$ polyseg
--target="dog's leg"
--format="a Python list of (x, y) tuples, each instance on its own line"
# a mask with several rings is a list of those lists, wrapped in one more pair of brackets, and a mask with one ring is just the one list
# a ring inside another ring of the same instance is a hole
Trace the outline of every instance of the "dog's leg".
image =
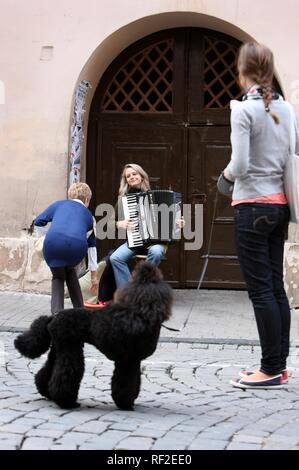
[(112, 393), (112, 397), (114, 401), (118, 408), (125, 410), (134, 410), (134, 400), (138, 397), (140, 388), (141, 374), (140, 365), (140, 361), (116, 361), (111, 383)]
[(67, 345), (67, 349), (63, 349), (55, 344), (56, 353), (56, 357), (50, 381), (49, 382), (49, 392), (51, 399), (57, 403), (62, 408), (73, 408), (79, 406), (77, 402), (77, 398), (80, 385), (84, 372), (84, 363), (83, 344), (77, 344), (79, 345), (69, 344)]
[(47, 360), (43, 367), (39, 370), (35, 376), (35, 382), (38, 392), (43, 396), (49, 399), (51, 399), (50, 392), (49, 394), (48, 386), (52, 373), (54, 365), (55, 359), (55, 351), (53, 347), (54, 346), (52, 346), (48, 354)]

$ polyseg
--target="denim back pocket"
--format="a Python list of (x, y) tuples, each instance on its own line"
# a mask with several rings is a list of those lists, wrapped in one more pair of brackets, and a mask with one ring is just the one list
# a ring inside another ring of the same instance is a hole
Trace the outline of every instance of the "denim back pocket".
[(252, 228), (255, 232), (260, 233), (270, 233), (277, 224), (279, 220), (279, 212), (277, 208), (270, 204), (269, 207), (265, 207), (265, 205), (261, 205), (260, 207), (256, 206), (252, 207)]
[(270, 233), (278, 222), (279, 217), (279, 213), (277, 207), (272, 206), (268, 206), (255, 204), (242, 204), (235, 208), (235, 220), (237, 227), (241, 229), (246, 229), (258, 233)]

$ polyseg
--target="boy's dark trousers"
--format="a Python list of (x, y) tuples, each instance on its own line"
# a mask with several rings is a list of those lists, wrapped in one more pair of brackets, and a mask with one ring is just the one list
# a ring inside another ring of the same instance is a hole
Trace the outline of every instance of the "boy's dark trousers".
[(64, 283), (66, 283), (73, 306), (74, 307), (78, 307), (80, 308), (84, 306), (82, 294), (78, 279), (77, 274), (75, 267), (59, 267), (55, 268), (50, 268), (52, 273), (52, 288), (51, 305), (51, 309), (52, 315), (64, 309)]

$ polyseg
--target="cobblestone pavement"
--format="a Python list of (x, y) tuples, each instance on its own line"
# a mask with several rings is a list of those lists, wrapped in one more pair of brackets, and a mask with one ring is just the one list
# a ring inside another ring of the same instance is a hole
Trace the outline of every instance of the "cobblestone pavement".
[[(256, 324), (251, 304), (246, 291), (186, 290), (180, 290), (174, 289), (174, 304), (172, 317), (166, 324), (172, 330), (162, 329), (160, 334), (171, 341), (198, 340), (208, 343), (217, 342), (243, 344), (258, 344), (258, 338)], [(0, 331), (23, 331), (28, 328), (34, 319), (41, 315), (50, 315), (50, 296), (46, 295), (14, 292), (0, 292)], [(292, 310), (291, 342), (299, 346), (299, 310)], [(71, 308), (70, 299), (65, 299), (65, 308)]]
[(170, 449), (174, 450), (227, 449), (299, 449), (299, 389), (298, 385), (299, 371), (299, 348), (292, 347), (289, 366), (292, 377), (284, 389), (267, 391), (244, 391), (232, 388), (228, 382), (243, 367), (253, 367), (257, 365), (260, 353), (259, 346), (246, 346), (193, 343), (160, 343), (155, 354), (143, 363), (142, 389), (133, 413), (117, 410), (110, 397), (110, 380), (113, 364), (91, 346), (85, 346), (86, 369), (79, 396), (81, 407), (74, 410), (63, 410), (40, 396), (36, 391), (33, 382), (33, 375), (39, 368), (46, 358), (31, 361), (20, 356), (12, 345), (16, 334), (11, 332), (0, 332), (0, 366), (1, 372), (0, 395), (0, 449), (100, 449), (153, 450)]

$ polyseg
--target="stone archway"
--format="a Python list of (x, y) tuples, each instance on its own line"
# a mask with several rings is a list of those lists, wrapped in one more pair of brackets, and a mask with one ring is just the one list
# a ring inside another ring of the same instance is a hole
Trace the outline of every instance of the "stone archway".
[[(109, 54), (103, 54), (104, 50), (115, 51), (120, 47), (115, 45), (118, 41), (113, 41), (117, 36), (119, 41), (122, 33), (127, 37), (140, 36), (146, 31), (156, 30), (160, 23), (162, 27), (166, 25), (178, 24), (187, 20), (192, 26), (198, 24), (207, 26), (216, 24), (219, 31), (213, 32), (215, 36), (230, 37), (231, 44), (240, 44), (236, 37), (242, 40), (247, 40), (251, 38), (234, 26), (224, 22), (220, 19), (207, 17), (205, 15), (184, 13), (167, 14), (157, 15), (161, 23), (152, 21), (155, 18), (144, 18), (133, 24), (129, 25), (121, 31), (117, 31), (113, 34), (114, 38), (107, 38), (107, 45), (103, 43), (93, 54), (81, 75), (87, 77), (86, 72), (93, 69), (94, 83), (100, 81), (103, 95), (103, 88), (106, 78), (106, 73), (104, 70), (110, 69), (111, 64), (105, 69), (104, 64), (108, 62)], [(228, 113), (225, 107), (225, 103), (219, 103), (217, 96), (217, 90), (210, 95), (211, 102), (224, 108), (222, 113), (218, 112), (218, 117), (222, 114), (222, 118), (210, 122), (210, 111), (213, 112), (216, 110), (209, 110), (205, 115), (205, 120), (201, 121), (205, 113), (198, 113), (201, 104), (196, 99), (192, 101), (193, 107), (193, 115), (194, 121), (190, 120), (191, 125), (189, 129), (184, 129), (189, 131), (188, 137), (183, 136), (182, 141), (187, 142), (189, 146), (187, 150), (183, 150), (187, 156), (187, 160), (198, 144), (202, 144), (205, 137), (207, 138), (203, 152), (207, 152), (215, 143), (216, 133), (219, 140), (216, 146), (224, 158), (228, 158), (229, 150), (229, 142)], [(243, 288), (244, 284), (242, 282), (232, 246), (228, 247), (223, 245), (223, 240), (232, 238), (229, 232), (231, 229), (231, 216), (226, 208), (221, 207), (222, 215), (219, 216), (219, 231), (220, 235), (216, 244), (213, 263), (210, 263), (211, 273), (207, 275), (205, 286), (208, 287)], [(103, 166), (94, 166), (94, 158), (102, 144), (99, 140), (95, 142), (94, 138), (90, 138), (90, 129), (94, 126), (101, 126), (100, 121), (103, 122), (98, 116), (93, 120), (94, 103), (99, 99), (97, 97), (90, 94), (87, 104), (87, 115), (89, 107), (93, 102), (93, 109), (89, 115), (89, 132), (87, 142), (89, 147), (86, 153), (88, 162), (86, 166), (86, 159), (83, 151), (83, 168), (84, 172), (88, 166), (86, 176), (87, 180), (95, 188), (95, 178), (99, 181), (108, 173)], [(181, 254), (175, 253), (174, 257), (176, 264), (179, 259), (180, 265), (179, 269), (175, 269), (169, 264), (170, 269), (167, 273), (168, 280), (173, 281), (175, 286), (196, 286), (201, 269), (203, 250), (196, 261), (193, 256), (189, 257), (189, 264), (187, 258)], [(213, 176), (211, 172), (212, 183), (208, 182), (206, 188), (200, 189), (195, 179), (192, 181), (195, 186), (195, 190), (188, 197), (188, 202), (194, 202), (193, 196), (206, 194), (211, 191), (215, 182), (215, 175), (218, 174), (219, 167), (209, 168), (214, 174)], [(205, 228), (209, 230), (209, 220), (211, 220), (211, 209), (209, 206), (205, 211), (206, 219)], [(111, 184), (109, 188), (110, 193), (116, 195), (116, 181), (119, 177), (119, 169), (116, 164), (118, 177), (115, 176), (114, 188), (111, 192)], [(226, 263), (233, 272), (231, 276), (223, 277), (221, 273), (226, 271)], [(205, 91), (203, 101), (208, 109), (207, 102), (210, 91), (207, 87)], [(234, 37), (225, 35), (221, 35), (220, 31), (232, 32)], [(101, 255), (106, 254), (107, 248), (104, 244), (101, 250)], [(189, 162), (183, 171), (192, 167), (192, 157)], [(99, 94), (99, 87), (96, 88), (92, 82), (93, 91)], [(96, 130), (98, 134), (103, 132), (103, 128)], [(213, 41), (209, 43), (213, 50)], [(203, 131), (203, 124), (208, 124)], [(96, 78), (95, 69), (99, 72)], [(235, 91), (230, 98), (235, 97)], [(94, 202), (98, 203), (97, 196)], [(194, 166), (192, 171), (197, 171)], [(131, 44), (125, 51), (130, 49)], [(218, 122), (219, 127), (215, 126)], [(100, 53), (99, 48), (103, 50)], [(207, 73), (211, 73), (211, 69)], [(207, 235), (205, 237), (207, 241)]]

